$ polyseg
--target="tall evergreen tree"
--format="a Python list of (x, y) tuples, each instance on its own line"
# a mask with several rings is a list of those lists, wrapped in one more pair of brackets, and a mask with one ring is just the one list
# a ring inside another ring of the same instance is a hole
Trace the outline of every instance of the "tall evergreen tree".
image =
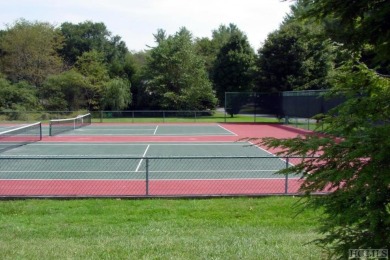
[(256, 90), (262, 92), (286, 91), (304, 89), (326, 89), (330, 87), (328, 76), (331, 74), (337, 59), (337, 49), (325, 34), (322, 25), (313, 24), (313, 19), (306, 21), (297, 20), (294, 13), (302, 12), (303, 7), (298, 6), (290, 17), (286, 19), (279, 29), (269, 34), (264, 44), (258, 51), (256, 83)]
[(191, 109), (196, 110), (213, 109), (216, 103), (211, 84), (208, 79), (203, 60), (197, 55), (191, 33), (185, 28), (181, 28), (175, 35), (166, 37), (156, 37), (157, 46), (151, 50), (146, 69), (145, 77), (146, 87), (145, 92), (148, 93), (148, 103), (152, 106), (156, 108), (183, 110)]
[(238, 32), (231, 35), (227, 42), (223, 45), (218, 54), (213, 69), (213, 80), (214, 86), (221, 106), (224, 104), (225, 96), (225, 92), (238, 92), (253, 91), (253, 79), (255, 68), (255, 54), (248, 41), (247, 36), (240, 32)]
[[(337, 24), (328, 35), (337, 44), (350, 56), (341, 66), (337, 68), (331, 78), (331, 94), (345, 95), (346, 101), (325, 117), (325, 128), (323, 134), (309, 134), (288, 139), (280, 139), (268, 138), (261, 140), (261, 144), (280, 149), (280, 153), (289, 156), (305, 156), (304, 160), (282, 172), (287, 173), (303, 174), (303, 183), (300, 190), (308, 197), (306, 205), (319, 209), (323, 212), (320, 231), (324, 235), (316, 241), (328, 250), (330, 258), (349, 259), (349, 249), (381, 249), (385, 250), (390, 248), (390, 162), (390, 108), (389, 104), (390, 94), (390, 81), (388, 76), (382, 75), (376, 71), (386, 70), (389, 59), (389, 48), (384, 48), (390, 41), (389, 27), (390, 1), (372, 0), (344, 1), (329, 0), (303, 0), (307, 11), (301, 14), (301, 19), (316, 18), (321, 23)], [(362, 58), (368, 44), (376, 54), (376, 67), (370, 68), (374, 63), (371, 59), (365, 64)], [(325, 190), (331, 192), (325, 196), (311, 196), (312, 193)]]

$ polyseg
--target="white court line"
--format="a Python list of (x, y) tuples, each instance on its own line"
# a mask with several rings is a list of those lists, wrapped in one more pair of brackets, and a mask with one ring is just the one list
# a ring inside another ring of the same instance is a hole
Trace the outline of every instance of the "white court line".
[[(135, 171), (136, 172), (138, 172), (139, 169), (143, 160), (143, 158), (142, 158), (139, 163)], [(142, 157), (146, 157), (145, 156), (150, 146), (149, 144), (145, 150), (144, 155), (143, 153)]]
[(139, 154), (116, 154), (110, 155), (94, 154), (90, 155), (86, 154), (70, 154), (72, 155), (64, 154), (54, 154), (56, 155), (48, 154), (40, 154), (28, 155), (13, 154), (9, 155), (0, 155), (0, 158), (4, 158), (6, 159), (10, 157), (14, 158), (15, 157), (22, 157), (20, 158), (29, 157), (33, 157), (35, 158), (44, 157), (40, 159), (51, 158), (57, 159), (55, 158), (69, 157), (73, 157), (70, 159), (78, 159), (82, 158), (89, 159), (121, 159), (119, 160), (126, 159), (137, 159), (141, 157)]
[(134, 179), (4, 179), (0, 180), (1, 182), (6, 181), (62, 181), (60, 182), (69, 181), (145, 181), (145, 179), (144, 178), (140, 179), (136, 179), (136, 178)]
[[(221, 178), (219, 179), (215, 178), (207, 179), (209, 178), (199, 179), (151, 179), (151, 181), (222, 181), (220, 180), (224, 181), (249, 180), (285, 180), (285, 178), (270, 178), (266, 177), (266, 178), (261, 177), (259, 178)], [(289, 180), (300, 180), (300, 178), (289, 178)]]
[(237, 134), (227, 129), (219, 124), (218, 125), (219, 127), (230, 133), (235, 136), (239, 136)]
[[(148, 171), (151, 173), (220, 173), (235, 172), (239, 173), (252, 172), (275, 172), (281, 170), (279, 169), (272, 169), (270, 170), (184, 170), (174, 171), (168, 170)], [(0, 171), (0, 173), (119, 173), (134, 173), (138, 172), (138, 168), (136, 171)]]
[[(273, 157), (277, 157), (278, 156), (270, 152), (255, 144), (251, 142), (247, 142), (249, 143), (253, 146), (254, 146), (263, 151), (273, 156)], [(283, 157), (281, 158), (278, 158), (285, 163), (288, 162), (284, 159), (281, 159), (283, 158), (287, 158), (289, 157), (285, 157), (281, 156)], [(290, 167), (291, 166), (296, 166), (293, 163), (289, 162)]]
[(250, 145), (255, 147), (263, 151), (264, 152), (265, 152), (275, 157), (276, 157), (276, 155), (268, 151), (257, 145), (252, 142), (248, 142)]
[[(113, 131), (154, 131), (154, 128), (146, 129), (129, 129), (125, 128), (115, 129), (111, 128), (113, 129), (94, 129), (94, 131), (104, 131), (108, 130)], [(76, 131), (80, 131), (83, 130), (84, 132), (84, 128), (79, 128), (81, 129), (76, 129)]]
[(0, 171), (0, 173), (129, 173), (129, 171)]
[(153, 135), (156, 135), (157, 130), (159, 126), (160, 125), (157, 125), (154, 131)]
[[(147, 144), (151, 144), (149, 143), (134, 143), (130, 142), (126, 143), (91, 143), (87, 142), (83, 143), (73, 143), (69, 142), (63, 143), (59, 142), (53, 143), (44, 143), (40, 142), (42, 143), (33, 143), (28, 145), (31, 146), (101, 146), (130, 146), (128, 145), (135, 146), (144, 146)], [(200, 142), (192, 143), (194, 142), (174, 143), (150, 143), (153, 145), (175, 146), (181, 146), (185, 145), (196, 146), (205, 146), (210, 145), (214, 146), (218, 145), (223, 146), (241, 146), (245, 143), (249, 143), (248, 142), (220, 142), (222, 141), (212, 142), (208, 141), (206, 142)]]
[[(237, 136), (236, 134), (222, 133), (200, 133), (188, 134), (184, 133), (186, 134), (159, 134), (156, 136), (174, 136), (172, 137), (181, 136), (195, 137), (204, 136), (204, 137), (211, 136), (213, 137), (218, 136)], [(73, 131), (72, 132), (72, 133), (60, 135), (58, 136), (86, 136), (122, 136), (126, 135), (133, 136), (148, 136), (150, 135), (146, 133), (138, 134), (129, 134), (131, 133), (123, 134), (83, 134), (85, 133), (82, 134), (75, 132), (77, 130)], [(153, 129), (149, 130), (152, 131), (153, 131)]]

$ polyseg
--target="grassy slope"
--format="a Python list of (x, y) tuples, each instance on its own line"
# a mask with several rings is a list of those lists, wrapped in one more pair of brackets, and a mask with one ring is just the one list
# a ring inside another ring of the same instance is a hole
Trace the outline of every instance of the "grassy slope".
[(0, 259), (121, 259), (320, 259), (320, 251), (315, 245), (306, 243), (318, 237), (316, 230), (318, 213), (306, 211), (296, 216), (294, 205), (299, 199), (292, 197), (270, 197), (266, 198), (227, 198), (196, 200), (171, 200), (167, 199), (133, 200), (90, 199), (86, 200), (71, 200), (67, 201), (49, 200), (0, 201)]

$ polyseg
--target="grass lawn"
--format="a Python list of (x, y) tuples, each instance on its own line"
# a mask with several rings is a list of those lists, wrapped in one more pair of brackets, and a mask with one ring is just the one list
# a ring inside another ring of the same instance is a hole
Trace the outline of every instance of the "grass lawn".
[(317, 219), (318, 213), (307, 209), (301, 214), (296, 215), (297, 209), (293, 206), (300, 200), (295, 197), (267, 197), (265, 198), (237, 198), (193, 199), (156, 199), (134, 200), (99, 199), (71, 200), (34, 200), (0, 201), (0, 259), (322, 259), (320, 248), (307, 243), (319, 237), (315, 230), (318, 225)]

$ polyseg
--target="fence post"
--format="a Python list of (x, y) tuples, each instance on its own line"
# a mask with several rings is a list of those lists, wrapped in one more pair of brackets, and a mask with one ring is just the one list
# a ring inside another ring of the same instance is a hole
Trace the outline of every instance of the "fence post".
[(146, 181), (146, 194), (144, 195), (149, 196), (149, 159), (147, 158), (145, 159), (145, 163), (146, 167), (145, 165)]
[[(285, 177), (285, 194), (288, 194), (288, 174), (286, 174)], [(286, 157), (286, 170), (289, 166), (289, 157)]]

